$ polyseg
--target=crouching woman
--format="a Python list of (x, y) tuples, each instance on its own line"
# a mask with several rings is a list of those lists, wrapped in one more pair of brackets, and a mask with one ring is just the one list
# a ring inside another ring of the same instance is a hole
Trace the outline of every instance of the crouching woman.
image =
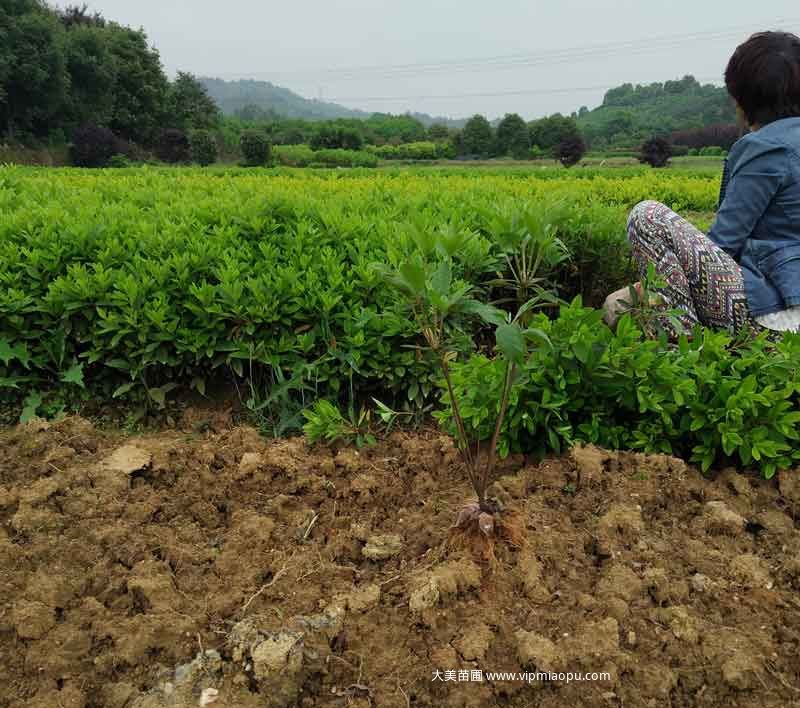
[[(697, 324), (737, 332), (748, 327), (756, 332), (771, 330), (776, 336), (785, 331), (800, 331), (800, 37), (779, 31), (755, 34), (735, 50), (725, 72), (726, 88), (736, 103), (739, 118), (751, 131), (735, 143), (726, 160), (716, 218), (707, 236), (667, 207), (655, 201), (643, 201), (632, 210), (628, 224), (628, 239), (640, 275), (643, 279), (651, 262), (667, 287), (660, 291), (666, 307), (678, 313), (677, 320), (688, 334)], [(660, 324), (673, 340), (681, 334), (666, 316)], [(615, 319), (614, 295), (607, 302), (607, 321)]]

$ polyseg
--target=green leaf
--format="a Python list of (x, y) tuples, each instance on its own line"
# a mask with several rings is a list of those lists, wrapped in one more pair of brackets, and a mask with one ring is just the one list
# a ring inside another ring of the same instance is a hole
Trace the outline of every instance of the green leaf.
[(496, 331), (496, 345), (498, 350), (510, 361), (516, 364), (521, 364), (525, 358), (526, 348), (525, 338), (522, 330), (517, 324), (503, 324), (498, 327)]
[(431, 279), (431, 286), (435, 292), (444, 297), (449, 294), (452, 281), (452, 274), (449, 261), (443, 260), (434, 273)]
[(25, 423), (30, 421), (37, 415), (37, 411), (43, 402), (43, 396), (38, 392), (32, 392), (23, 400), (23, 408), (20, 417), (20, 423)]
[(16, 345), (12, 347), (6, 339), (0, 337), (0, 358), (6, 366), (14, 359), (18, 360), (21, 363), (27, 368), (30, 360), (30, 356), (26, 344), (22, 343)]
[(475, 300), (464, 300), (459, 307), (460, 311), (466, 314), (474, 314), (481, 318), (485, 323), (498, 326), (508, 323), (508, 314), (503, 310), (494, 306)]
[(424, 268), (420, 262), (416, 261), (409, 261), (402, 264), (400, 268), (400, 273), (403, 279), (408, 285), (413, 293), (418, 296), (424, 293), (426, 281), (425, 272)]
[(120, 386), (113, 392), (112, 397), (116, 399), (124, 395), (134, 388), (136, 382), (130, 382)]
[(83, 363), (74, 363), (67, 371), (62, 373), (61, 380), (66, 383), (71, 383), (85, 389), (85, 385), (83, 377)]
[(529, 337), (539, 342), (540, 343), (544, 343), (549, 349), (553, 348), (552, 342), (548, 335), (542, 330), (538, 328), (527, 328), (525, 332), (526, 337)]

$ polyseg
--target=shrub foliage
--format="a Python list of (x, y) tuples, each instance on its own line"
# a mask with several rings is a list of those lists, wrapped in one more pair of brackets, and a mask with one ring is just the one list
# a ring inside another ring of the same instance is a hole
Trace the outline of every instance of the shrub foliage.
[(241, 151), (246, 166), (263, 166), (269, 163), (271, 156), (271, 145), (268, 138), (263, 132), (255, 130), (246, 130), (241, 133), (240, 144)]
[(92, 124), (87, 124), (75, 131), (70, 149), (70, 157), (72, 164), (78, 167), (98, 168), (107, 166), (114, 155), (124, 152), (124, 145), (111, 130), (105, 127)]
[[(548, 274), (562, 297), (599, 305), (607, 294), (636, 278), (625, 245), (625, 219), (630, 205), (652, 197), (684, 210), (713, 211), (718, 195), (718, 179), (652, 172), (637, 167), (617, 178), (582, 169), (579, 179), (557, 170), (487, 173), (471, 171), (331, 172), (262, 176), (240, 168), (227, 168), (224, 179), (194, 169), (153, 169), (101, 175), (6, 168), (0, 177), (0, 283), (0, 397), (62, 381), (79, 382), (100, 397), (132, 397), (160, 405), (176, 386), (202, 388), (214, 376), (263, 377), (286, 400), (293, 392), (367, 403), (374, 394), (396, 409), (420, 414), (432, 404), (440, 378), (429, 357), (419, 351), (420, 333), (405, 308), (374, 272), (375, 261), (399, 268), (436, 233), (438, 243), (465, 243), (449, 262), (449, 282), (510, 311), (523, 302), (511, 282), (524, 278), (525, 263), (541, 263), (539, 257), (509, 257), (509, 245), (537, 242), (534, 234), (557, 236), (570, 257), (548, 257)], [(798, 439), (800, 337), (790, 336), (772, 352), (764, 342), (732, 341), (728, 335), (702, 331), (676, 348), (643, 337), (631, 320), (622, 320), (615, 335), (600, 323), (600, 313), (573, 302), (554, 319), (540, 314), (524, 326), (542, 331), (552, 346), (540, 346), (519, 366), (502, 431), (501, 450), (558, 450), (576, 440), (686, 455), (705, 465), (728, 460), (761, 466), (767, 475), (797, 458), (793, 441)], [(447, 333), (454, 346), (453, 380), (464, 399), (463, 417), (478, 435), (488, 434), (507, 369), (483, 354), (490, 331), (476, 318), (466, 317)]]
[(667, 166), (672, 155), (672, 147), (668, 140), (662, 137), (654, 136), (643, 143), (640, 148), (639, 161), (648, 164), (654, 168), (662, 168)]
[(192, 161), (202, 166), (206, 166), (217, 162), (218, 152), (217, 142), (212, 132), (205, 130), (195, 130), (190, 135), (190, 151)]
[[(602, 324), (602, 312), (583, 307), (578, 299), (562, 309), (555, 321), (538, 314), (531, 325), (546, 333), (550, 344), (533, 350), (521, 374), (523, 378), (506, 418), (500, 450), (561, 451), (580, 441), (615, 449), (621, 448), (681, 455), (707, 469), (717, 461), (759, 466), (767, 476), (800, 460), (797, 442), (800, 437), (800, 335), (789, 335), (775, 348), (763, 339), (735, 341), (728, 333), (697, 329), (692, 340), (684, 338), (676, 348), (654, 339), (645, 339), (630, 317), (624, 316), (614, 333)], [(478, 439), (489, 439), (503, 384), (504, 362), (477, 355), (465, 363), (453, 366), (454, 389), (470, 433)], [(449, 397), (445, 395), (441, 419), (448, 420), (451, 413)]]
[(159, 136), (156, 154), (159, 159), (169, 164), (185, 163), (189, 162), (191, 155), (190, 142), (186, 133), (180, 129), (170, 128), (161, 131)]
[(586, 152), (586, 145), (582, 137), (578, 133), (574, 133), (563, 138), (558, 145), (556, 151), (556, 158), (566, 167), (570, 167), (578, 163), (582, 159)]

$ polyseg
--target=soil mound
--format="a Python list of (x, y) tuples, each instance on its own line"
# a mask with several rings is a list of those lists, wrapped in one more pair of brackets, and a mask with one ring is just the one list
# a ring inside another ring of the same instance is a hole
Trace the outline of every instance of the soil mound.
[[(709, 481), (677, 459), (583, 448), (537, 465), (510, 459), (492, 493), (525, 520), (526, 542), (521, 549), (498, 548), (499, 567), (493, 574), (443, 543), (468, 492), (451, 442), (441, 435), (397, 433), (368, 450), (309, 447), (303, 439), (265, 441), (251, 428), (222, 426), (132, 437), (97, 430), (81, 418), (50, 425), (37, 422), (0, 433), (0, 706), (63, 708), (308, 707), (508, 706), (550, 708), (573, 706), (781, 706), (800, 706), (800, 557), (797, 485), (789, 474), (772, 483), (728, 469)], [(606, 674), (596, 681), (543, 676), (555, 672)]]

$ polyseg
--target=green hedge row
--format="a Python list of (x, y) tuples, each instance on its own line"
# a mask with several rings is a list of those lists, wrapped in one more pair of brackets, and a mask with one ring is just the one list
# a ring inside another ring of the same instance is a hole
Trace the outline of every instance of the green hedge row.
[[(92, 172), (14, 168), (0, 173), (0, 336), (6, 348), (0, 359), (0, 386), (54, 380), (80, 365), (85, 380), (107, 395), (159, 390), (173, 384), (202, 386), (202, 381), (228, 371), (243, 374), (258, 366), (280, 377), (298, 376), (314, 395), (379, 394), (419, 408), (433, 387), (431, 370), (408, 345), (416, 343), (415, 331), (370, 268), (374, 262), (399, 262), (413, 245), (415, 231), (450, 229), (477, 233), (471, 249), (457, 265), (459, 277), (484, 285), (504, 267), (494, 240), (498, 227), (522, 209), (547, 208), (572, 256), (556, 275), (564, 298), (582, 294), (586, 302), (599, 305), (607, 292), (634, 278), (624, 234), (627, 209), (647, 195), (696, 206), (708, 203), (718, 186), (703, 178), (535, 179), (530, 175), (340, 171), (318, 172), (228, 168), (123, 169)], [(487, 300), (498, 295), (485, 285)]]

